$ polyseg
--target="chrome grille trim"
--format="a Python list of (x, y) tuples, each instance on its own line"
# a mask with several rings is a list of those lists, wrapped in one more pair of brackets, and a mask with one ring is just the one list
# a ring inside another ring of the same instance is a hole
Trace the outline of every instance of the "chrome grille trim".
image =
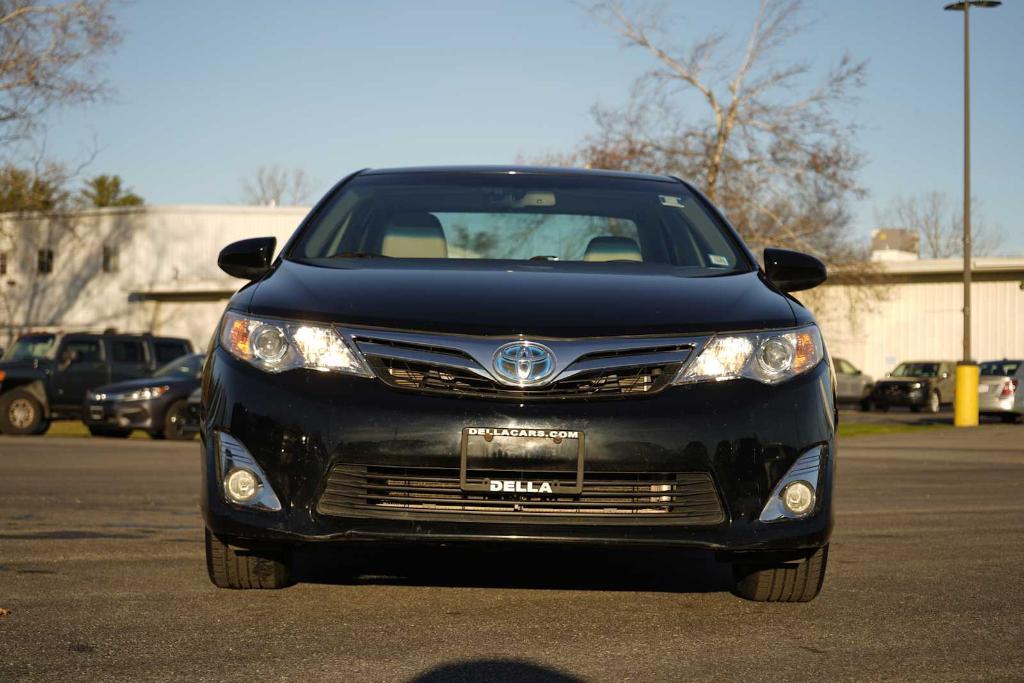
[(423, 333), (346, 327), (339, 330), (351, 347), (363, 355), (380, 379), (381, 364), (373, 360), (401, 361), (436, 367), (440, 370), (447, 368), (457, 369), (492, 382), (512, 396), (521, 396), (530, 393), (509, 385), (491, 369), (495, 351), (504, 344), (525, 339), (542, 343), (554, 353), (555, 370), (546, 382), (539, 384), (537, 388), (550, 387), (579, 374), (653, 367), (672, 367), (678, 369), (694, 358), (711, 336), (661, 337), (619, 337), (568, 339), (516, 336), (493, 337)]

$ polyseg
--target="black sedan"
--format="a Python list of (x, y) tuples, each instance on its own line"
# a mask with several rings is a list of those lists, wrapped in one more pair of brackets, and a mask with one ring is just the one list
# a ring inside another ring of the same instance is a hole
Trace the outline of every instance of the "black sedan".
[(577, 170), (525, 168), (436, 168), (366, 171), (340, 184), (315, 208), (275, 260), (275, 238), (250, 239), (225, 247), (218, 262), (227, 273), (252, 280), (229, 301), (204, 371), (201, 419), (204, 460), (202, 489), (208, 572), (215, 585), (227, 588), (277, 588), (289, 585), (293, 550), (304, 545), (372, 540), (411, 543), (541, 543), (687, 548), (733, 565), (736, 593), (752, 600), (797, 602), (815, 598), (824, 580), (833, 515), (832, 486), (835, 458), (835, 379), (814, 316), (790, 294), (825, 281), (825, 266), (812, 256), (779, 249), (764, 250), (764, 268), (725, 219), (693, 186), (673, 177)]
[(204, 359), (200, 353), (180, 357), (160, 368), (151, 376), (105, 385), (89, 391), (86, 396), (83, 420), (93, 436), (126, 437), (135, 429), (145, 430), (153, 439), (191, 439), (195, 435), (183, 429), (184, 416), (187, 410), (189, 396), (199, 385)]

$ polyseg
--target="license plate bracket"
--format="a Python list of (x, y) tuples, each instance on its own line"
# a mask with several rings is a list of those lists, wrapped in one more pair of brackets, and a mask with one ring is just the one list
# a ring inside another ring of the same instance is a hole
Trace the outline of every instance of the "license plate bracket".
[[(576, 443), (575, 452), (571, 454), (574, 467), (565, 472), (574, 478), (568, 482), (564, 478), (558, 481), (544, 481), (550, 484), (550, 495), (580, 495), (583, 490), (584, 461), (585, 451), (585, 436), (583, 432), (574, 430), (507, 428), (473, 428), (467, 427), (462, 430), (460, 450), (460, 488), (467, 492), (493, 492), (490, 478), (473, 478), (469, 475), (474, 469), (501, 470), (503, 463), (492, 464), (486, 467), (472, 467), (470, 463), (470, 452), (473, 440), (481, 440), (489, 444), (497, 440), (510, 445), (520, 441), (524, 453), (529, 450), (529, 446), (556, 446), (562, 449), (571, 447), (572, 441)], [(509, 475), (515, 472), (518, 477), (524, 473), (523, 469), (510, 470)], [(518, 490), (517, 493), (532, 493), (538, 491)], [(526, 454), (518, 459), (529, 458)], [(530, 468), (526, 468), (524, 472), (528, 473)], [(540, 476), (536, 481), (540, 484)]]

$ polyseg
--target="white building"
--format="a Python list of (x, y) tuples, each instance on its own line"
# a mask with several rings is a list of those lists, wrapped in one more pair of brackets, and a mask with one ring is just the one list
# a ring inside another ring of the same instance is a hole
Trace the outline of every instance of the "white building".
[(228, 297), (243, 283), (221, 272), (215, 263), (220, 249), (229, 242), (255, 236), (276, 236), (280, 248), (309, 211), (305, 207), (192, 206), (155, 206), (92, 210), (70, 217), (0, 215), (0, 346), (7, 346), (11, 335), (29, 329), (117, 329), (121, 331), (176, 335), (190, 338), (197, 348), (205, 348)]
[[(308, 212), (306, 207), (158, 206), (139, 208), (93, 210), (74, 217), (0, 215), (0, 346), (7, 346), (10, 335), (29, 329), (108, 329), (189, 337), (198, 348), (205, 348), (229, 296), (244, 283), (221, 272), (216, 266), (217, 253), (227, 243), (248, 237), (276, 236), (279, 249)], [(844, 357), (865, 372), (880, 377), (902, 359), (957, 359), (961, 356), (962, 262), (958, 260), (915, 260), (912, 253), (909, 259), (877, 262), (870, 287), (845, 285), (840, 274), (821, 288), (797, 295), (817, 314), (832, 355)], [(1024, 259), (978, 258), (973, 271), (973, 350), (977, 360), (1024, 356)]]
[[(845, 358), (864, 372), (880, 378), (902, 360), (959, 360), (962, 356), (963, 259), (881, 261), (875, 265), (878, 270), (867, 287), (844, 284), (841, 276), (809, 293), (795, 293), (815, 312), (832, 355)], [(1005, 358), (1024, 358), (1024, 258), (977, 258), (972, 263), (972, 356), (979, 361)]]

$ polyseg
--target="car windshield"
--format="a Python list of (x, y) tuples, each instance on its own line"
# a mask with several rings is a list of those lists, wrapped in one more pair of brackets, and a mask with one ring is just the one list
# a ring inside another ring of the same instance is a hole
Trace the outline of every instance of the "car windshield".
[(1015, 374), (1020, 366), (1021, 361), (1017, 360), (1005, 360), (1001, 361), (983, 362), (980, 367), (980, 374), (991, 376), (1011, 376)]
[(202, 372), (204, 356), (200, 354), (192, 354), (180, 357), (163, 366), (154, 372), (154, 377), (176, 377), (199, 378)]
[(22, 336), (4, 353), (3, 360), (26, 360), (36, 358), (45, 358), (52, 357), (55, 341), (55, 335), (39, 335)]
[(684, 184), (672, 181), (622, 180), (588, 176), (496, 173), (399, 173), (361, 176), (352, 181), (320, 210), (289, 252), (291, 258), (316, 261), (363, 258), (576, 262), (594, 265), (618, 264), (634, 268), (652, 264), (691, 270), (697, 275), (750, 270), (750, 265), (725, 227)]
[(934, 377), (938, 375), (939, 367), (939, 363), (902, 363), (890, 374), (894, 377)]

